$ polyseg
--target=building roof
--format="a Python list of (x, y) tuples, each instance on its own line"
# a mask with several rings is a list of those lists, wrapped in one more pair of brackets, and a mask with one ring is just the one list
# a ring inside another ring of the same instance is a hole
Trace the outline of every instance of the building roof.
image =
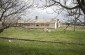
[(55, 23), (57, 21), (55, 20), (45, 19), (43, 19), (39, 18), (41, 19), (37, 18), (39, 19), (34, 19), (22, 20), (18, 20), (18, 23)]

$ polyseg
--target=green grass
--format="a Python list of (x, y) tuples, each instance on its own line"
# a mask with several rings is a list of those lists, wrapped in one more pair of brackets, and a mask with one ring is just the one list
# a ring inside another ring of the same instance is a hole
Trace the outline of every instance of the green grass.
[(12, 42), (8, 42), (8, 40), (4, 40), (0, 39), (0, 55), (85, 55), (85, 46), (81, 45), (65, 44), (51, 43), (35, 42), (30, 42), (22, 41), (12, 40)]
[(77, 43), (81, 43), (85, 44), (85, 30), (81, 30), (77, 29), (77, 31), (73, 32), (75, 31), (71, 30), (68, 29), (65, 34), (63, 31), (63, 28), (62, 27), (58, 29), (54, 30), (51, 31), (53, 32), (44, 32), (43, 29), (36, 29), (38, 30), (34, 29), (30, 29), (20, 28), (16, 28), (16, 29), (12, 27), (11, 28), (5, 29), (4, 32), (0, 33), (0, 37), (8, 37), (15, 38), (28, 39), (36, 40), (47, 41), (54, 41), (67, 42)]
[[(85, 55), (85, 34), (85, 29), (76, 29), (75, 33), (71, 27), (67, 29), (67, 30), (64, 34), (63, 29), (65, 28), (61, 27), (55, 30), (53, 30), (50, 32), (44, 32), (43, 29), (39, 29), (35, 30), (37, 29), (33, 29), (17, 28), (12, 27), (7, 29), (5, 29), (1, 34), (0, 32), (0, 37), (7, 37), (12, 38), (27, 39), (38, 40), (42, 41), (46, 41), (59, 42), (63, 42), (63, 45), (62, 43), (58, 43), (42, 42), (29, 41), (13, 40), (10, 42), (7, 40), (0, 39), (0, 55)], [(67, 44), (69, 43), (76, 43), (74, 44)], [(84, 44), (84, 45), (76, 45), (78, 44)]]

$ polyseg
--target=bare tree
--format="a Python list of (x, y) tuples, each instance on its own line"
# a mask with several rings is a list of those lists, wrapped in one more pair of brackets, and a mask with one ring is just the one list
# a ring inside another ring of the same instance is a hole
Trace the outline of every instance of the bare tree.
[(29, 5), (25, 4), (19, 0), (0, 0), (0, 21), (3, 21), (8, 17), (20, 14), (25, 10), (31, 7), (33, 5), (31, 4)]
[[(46, 4), (43, 6), (47, 7), (56, 6), (60, 6), (60, 9), (58, 10), (62, 9), (66, 10), (68, 14), (68, 16), (73, 16), (74, 18), (73, 23), (74, 21), (74, 30), (75, 32), (75, 27), (77, 20), (81, 22), (82, 24), (82, 21), (79, 19), (81, 15), (85, 16), (85, 0), (44, 0), (46, 1)], [(69, 2), (73, 4), (72, 5), (68, 6), (68, 1), (71, 1)], [(70, 24), (68, 24), (66, 28), (63, 30), (66, 30), (68, 28)], [(56, 9), (55, 13), (57, 11)], [(54, 7), (54, 9), (55, 9), (55, 8)], [(83, 24), (84, 24), (85, 23), (83, 23)]]
[[(9, 27), (7, 26), (6, 25), (5, 20), (8, 19), (9, 21), (9, 19), (14, 17), (14, 15), (16, 19), (16, 15), (18, 18), (18, 15), (22, 14), (24, 10), (25, 11), (27, 9), (31, 8), (33, 4), (33, 3), (26, 4), (26, 3), (20, 0), (0, 0), (0, 22), (2, 22), (2, 27), (0, 27), (0, 29), (1, 31), (6, 28)], [(9, 26), (10, 25), (11, 24), (10, 22)], [(12, 20), (13, 20), (13, 19), (12, 18)]]
[[(85, 0), (45, 0), (46, 2), (45, 7), (58, 6), (62, 7), (59, 9), (64, 9), (68, 11), (68, 10), (72, 11), (73, 12), (69, 12), (70, 15), (73, 16), (76, 14), (77, 15), (78, 15), (77, 21), (78, 20), (80, 20), (78, 18), (80, 17), (78, 16), (85, 15)], [(68, 6), (68, 1), (69, 1), (73, 4), (69, 6)], [(76, 10), (74, 11), (71, 10)], [(55, 8), (54, 7), (54, 9), (55, 9)], [(57, 11), (57, 10), (56, 9), (56, 11)]]
[[(66, 5), (68, 2), (68, 0), (46, 0), (47, 3), (50, 3), (45, 5), (47, 6), (45, 7), (50, 7), (54, 5), (59, 5), (64, 8), (70, 10), (80, 8), (85, 15), (85, 0), (69, 0), (75, 5), (73, 5), (69, 7)], [(62, 3), (62, 1), (63, 1), (63, 2)]]

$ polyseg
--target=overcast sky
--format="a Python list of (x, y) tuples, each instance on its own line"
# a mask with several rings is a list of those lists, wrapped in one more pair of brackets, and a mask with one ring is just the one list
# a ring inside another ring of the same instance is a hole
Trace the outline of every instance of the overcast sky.
[[(69, 17), (67, 17), (64, 15), (62, 15), (66, 12), (63, 10), (64, 11), (60, 10), (56, 11), (56, 13), (54, 12), (56, 7), (57, 8), (59, 7), (54, 6), (52, 7), (47, 8), (43, 9), (44, 8), (31, 8), (25, 11), (24, 15), (22, 17), (26, 19), (32, 18), (36, 18), (34, 17), (37, 16), (40, 18), (49, 19), (57, 18), (64, 21), (66, 17), (67, 18)], [(23, 0), (21, 0), (27, 3), (33, 3), (32, 2), (36, 5), (33, 5), (36, 7), (37, 5), (41, 6), (45, 4), (45, 0), (40, 1), (42, 0), (36, 0), (32, 1), (32, 0), (29, 1), (31, 2), (27, 2), (30, 0)], [(67, 1), (69, 2), (65, 5), (70, 6), (71, 2), (70, 0)], [(59, 12), (60, 12), (62, 11), (62, 13), (60, 15)], [(63, 0), (62, 1), (63, 3)]]

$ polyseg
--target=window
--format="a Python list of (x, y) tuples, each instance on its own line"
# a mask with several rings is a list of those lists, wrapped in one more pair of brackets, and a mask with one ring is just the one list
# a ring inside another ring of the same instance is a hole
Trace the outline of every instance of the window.
[(40, 26), (38, 24), (35, 26)]

